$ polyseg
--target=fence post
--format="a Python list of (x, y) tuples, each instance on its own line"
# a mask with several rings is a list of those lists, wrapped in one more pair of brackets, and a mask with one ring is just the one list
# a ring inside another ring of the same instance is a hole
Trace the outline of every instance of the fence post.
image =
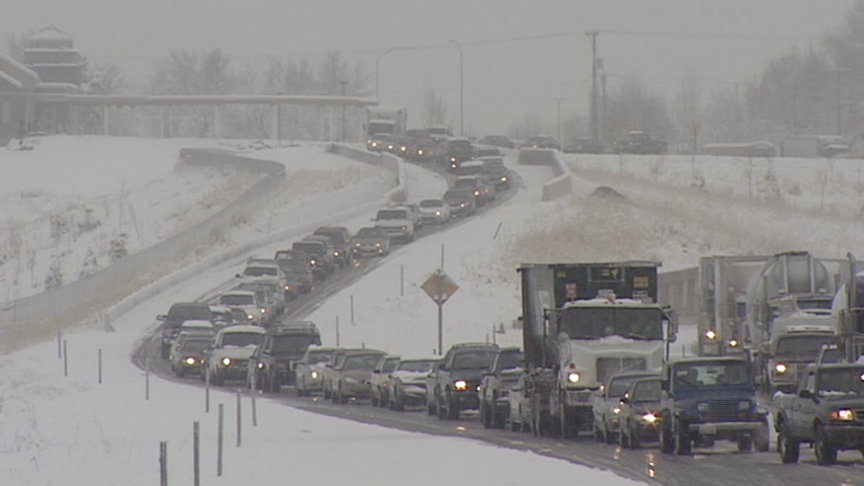
[(150, 361), (148, 356), (145, 360), (145, 400), (149, 401), (150, 395), (150, 389), (149, 385), (150, 379)]
[(236, 446), (240, 448), (242, 441), (242, 431), (241, 427), (242, 421), (241, 404), (242, 406), (241, 393), (239, 389), (236, 394)]
[(205, 376), (205, 413), (209, 413), (210, 407), (210, 370), (209, 365), (205, 365), (205, 372), (204, 370)]
[(98, 384), (102, 384), (102, 350), (100, 347), (98, 350)]
[(68, 354), (67, 341), (64, 339), (62, 343), (63, 349), (63, 361), (64, 377), (68, 377)]
[(256, 401), (256, 397), (254, 394), (251, 396), (252, 414), (252, 421), (253, 427), (257, 427), (257, 410)]
[(161, 441), (160, 444), (159, 462), (160, 464), (160, 486), (168, 486), (168, 476), (167, 453), (167, 441)]
[(194, 486), (200, 486), (200, 423), (196, 420), (193, 424), (193, 482)]
[(218, 406), (218, 428), (217, 451), (217, 476), (222, 476), (223, 468), (224, 433), (224, 404), (220, 403)]

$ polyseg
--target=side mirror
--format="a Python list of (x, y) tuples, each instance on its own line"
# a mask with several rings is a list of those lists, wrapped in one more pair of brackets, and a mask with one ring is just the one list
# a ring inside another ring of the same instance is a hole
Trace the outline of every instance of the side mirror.
[(802, 398), (814, 398), (814, 394), (809, 390), (807, 389), (803, 389), (799, 391), (798, 396)]

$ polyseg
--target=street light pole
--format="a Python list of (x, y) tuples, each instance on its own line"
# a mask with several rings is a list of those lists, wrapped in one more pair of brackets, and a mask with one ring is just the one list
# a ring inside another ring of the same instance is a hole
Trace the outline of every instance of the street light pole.
[[(344, 102), (342, 104), (342, 109), (341, 132), (341, 141), (344, 142), (346, 141), (345, 131), (346, 129), (346, 108)], [(342, 97), (344, 98), (346, 95), (346, 89), (347, 81), (340, 81), (342, 88)]]
[(591, 88), (590, 111), (590, 123), (592, 132), (592, 136), (595, 140), (599, 139), (599, 134), (597, 106), (597, 37), (600, 33), (597, 31), (590, 31), (585, 34), (591, 38), (592, 58), (592, 81)]
[(398, 46), (386, 50), (380, 54), (376, 58), (375, 85), (375, 95), (377, 99), (379, 96), (379, 82), (380, 62), (383, 57), (389, 53), (398, 50), (412, 50), (417, 48), (413, 46)]
[(561, 104), (566, 98), (557, 97), (552, 100), (556, 102), (557, 121), (556, 130), (557, 136), (557, 140), (559, 144), (563, 144), (561, 129), (561, 111), (560, 113)]
[(457, 40), (451, 39), (450, 42), (456, 45), (459, 50), (460, 58), (460, 126), (460, 136), (464, 136), (464, 60), (462, 46)]

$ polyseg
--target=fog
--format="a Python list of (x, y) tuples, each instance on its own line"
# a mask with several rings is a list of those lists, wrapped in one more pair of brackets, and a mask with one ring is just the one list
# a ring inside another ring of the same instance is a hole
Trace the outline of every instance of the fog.
[[(585, 31), (597, 31), (597, 56), (603, 58), (611, 90), (619, 77), (636, 75), (652, 90), (671, 99), (686, 67), (691, 67), (706, 87), (734, 84), (755, 77), (766, 62), (794, 47), (818, 46), (821, 38), (840, 22), (851, 0), (651, 0), (539, 0), (532, 2), (509, 0), (474, 0), (470, 1), (320, 0), (217, 2), (198, 0), (126, 0), (120, 3), (103, 0), (12, 0), (5, 3), (0, 29), (5, 35), (18, 35), (53, 24), (72, 36), (80, 53), (92, 63), (111, 62), (120, 65), (130, 78), (147, 78), (152, 62), (179, 48), (199, 52), (220, 48), (231, 56), (234, 69), (263, 64), (269, 59), (317, 61), (328, 48), (341, 51), (349, 60), (365, 63), (373, 92), (377, 63), (381, 104), (408, 106), (410, 125), (422, 124), (423, 95), (431, 88), (446, 102), (453, 127), (459, 124), (460, 44), (464, 63), (464, 125), (476, 133), (504, 132), (511, 121), (529, 112), (551, 121), (556, 117), (556, 98), (563, 98), (562, 114), (578, 113), (587, 117), (591, 77), (591, 45)], [(393, 47), (414, 47), (388, 52)]]

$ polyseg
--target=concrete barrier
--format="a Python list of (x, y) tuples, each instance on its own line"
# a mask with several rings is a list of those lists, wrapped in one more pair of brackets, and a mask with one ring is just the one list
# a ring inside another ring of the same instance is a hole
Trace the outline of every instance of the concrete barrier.
[(549, 201), (573, 194), (573, 186), (572, 177), (569, 169), (564, 162), (560, 159), (556, 150), (548, 149), (521, 149), (518, 158), (518, 164), (525, 165), (544, 165), (551, 168), (556, 177), (544, 184), (542, 191), (542, 200)]

